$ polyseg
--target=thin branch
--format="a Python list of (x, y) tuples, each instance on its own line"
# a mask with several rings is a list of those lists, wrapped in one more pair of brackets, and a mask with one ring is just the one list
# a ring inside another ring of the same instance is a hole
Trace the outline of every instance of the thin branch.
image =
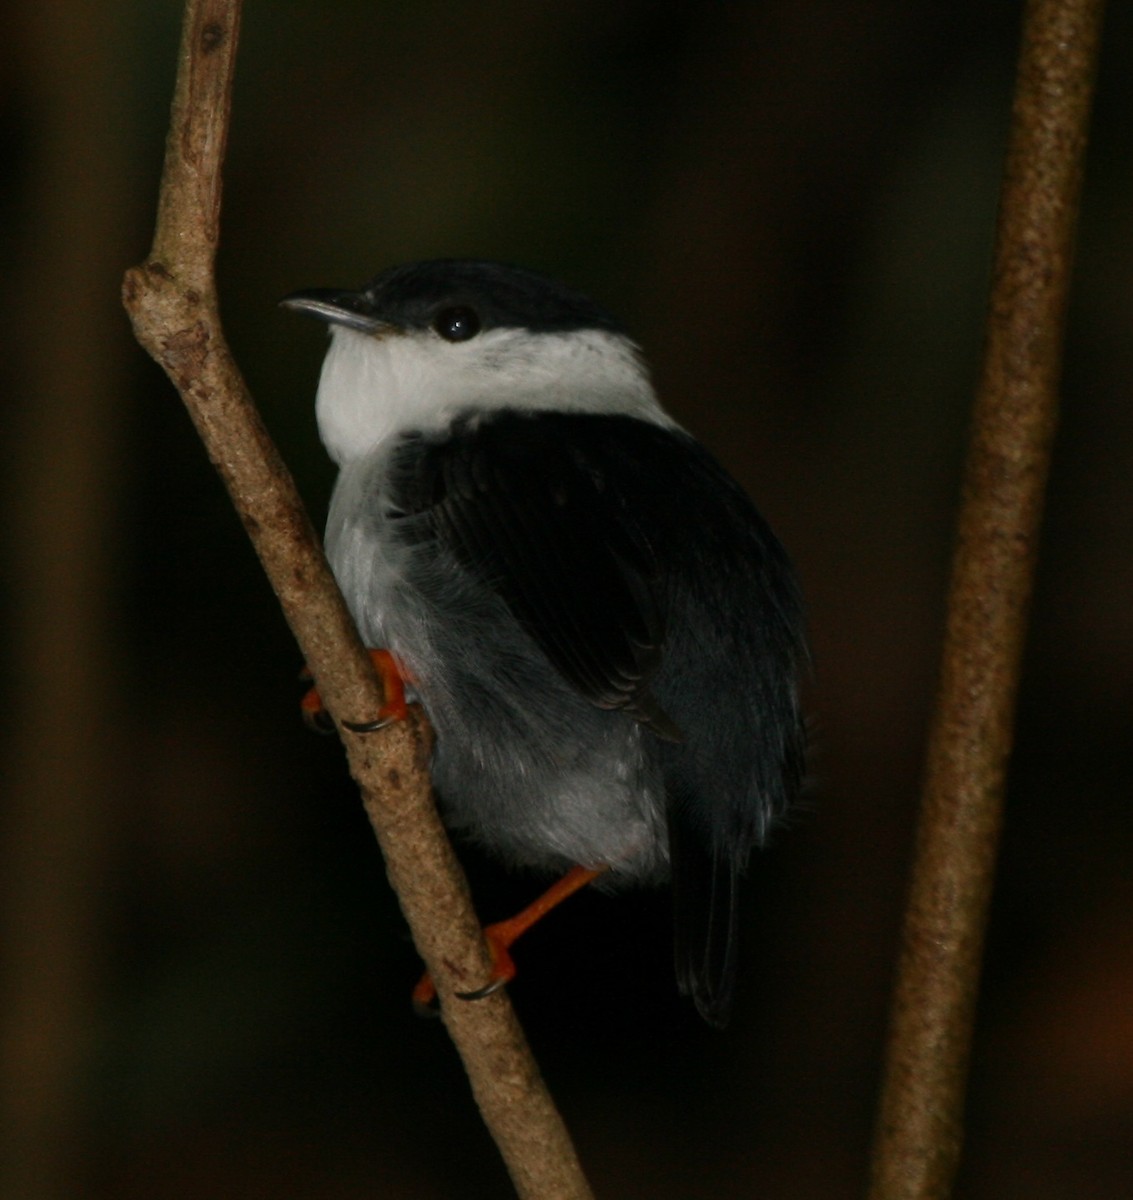
[(1029, 0), (1026, 10), (1001, 203), (983, 370), (977, 397), (957, 536), (939, 694), (929, 743), (920, 827), (896, 993), (870, 1192), (872, 1200), (909, 1200), (950, 1195), (962, 1142), (962, 1113), (986, 916), (993, 880), (1018, 681), (1055, 420), (1074, 230), (1103, 6), (1102, 0)]
[[(358, 721), (374, 717), (382, 701), (380, 688), (292, 481), (263, 426), (221, 332), (213, 268), (219, 228), (221, 164), (226, 140), (240, 13), (240, 0), (188, 0), (154, 242), (148, 261), (126, 273), (123, 297), (138, 339), (173, 379), (242, 519), (330, 713)], [(489, 977), (490, 963), (463, 876), (437, 816), (428, 775), (429, 731), (421, 714), (378, 735), (355, 735), (340, 728), (348, 760), (417, 946), (438, 987), (445, 1023), (461, 1056), (479, 1106), (521, 1197), (573, 1199), (591, 1195), (573, 1148), (503, 991), (476, 1003), (460, 1002), (453, 993), (479, 986)]]

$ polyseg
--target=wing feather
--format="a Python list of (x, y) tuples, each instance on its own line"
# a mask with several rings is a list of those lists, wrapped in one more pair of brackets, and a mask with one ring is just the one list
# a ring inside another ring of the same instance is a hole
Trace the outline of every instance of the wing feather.
[(598, 707), (622, 710), (662, 736), (675, 739), (679, 734), (648, 688), (660, 665), (665, 639), (663, 579), (651, 541), (635, 520), (633, 497), (625, 494), (617, 466), (618, 452), (602, 422), (573, 426), (574, 437), (565, 436), (562, 424), (538, 415), (508, 413), (480, 423), (460, 422), (446, 438), (407, 438), (393, 472), (396, 508), (407, 515), (427, 516), (426, 529), (470, 572), (498, 595), (563, 677)]

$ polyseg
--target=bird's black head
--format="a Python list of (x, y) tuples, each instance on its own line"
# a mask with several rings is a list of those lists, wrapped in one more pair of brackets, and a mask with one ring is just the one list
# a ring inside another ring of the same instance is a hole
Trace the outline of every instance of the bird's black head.
[(286, 297), (284, 305), (308, 311), (329, 320), (361, 329), (383, 325), (410, 331), (432, 328), (448, 341), (467, 340), (482, 329), (515, 328), (539, 332), (567, 332), (575, 330), (597, 330), (625, 333), (619, 322), (585, 296), (541, 274), (519, 267), (485, 260), (443, 259), (404, 264), (384, 271), (358, 291), (308, 290)]

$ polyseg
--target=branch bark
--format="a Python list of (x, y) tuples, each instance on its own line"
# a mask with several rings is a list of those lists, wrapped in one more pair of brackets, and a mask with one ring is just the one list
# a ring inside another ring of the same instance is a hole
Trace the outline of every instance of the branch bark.
[[(221, 198), (221, 168), (227, 133), (241, 8), (239, 0), (187, 0), (154, 243), (146, 261), (126, 274), (122, 295), (138, 339), (173, 380), (247, 530), (329, 711), (359, 722), (373, 717), (382, 702), (380, 687), (291, 478), (265, 430), (221, 331), (214, 273)], [(591, 1194), (568, 1136), (503, 990), (475, 1004), (455, 1000), (453, 992), (478, 987), (489, 977), (490, 962), (465, 881), (433, 805), (428, 769), (430, 734), (423, 716), (418, 713), (377, 735), (356, 735), (338, 725), (349, 763), (416, 944), (438, 988), (443, 1018), (463, 1061), (478, 1104), (521, 1197), (574, 1200)]]
[(1102, 0), (1028, 0), (1001, 201), (983, 368), (976, 399), (953, 566), (941, 679), (929, 742), (919, 833), (892, 1019), (885, 1081), (874, 1151), (870, 1200), (908, 1200), (950, 1195), (961, 1149), (963, 1104), (987, 911), (992, 887), (1020, 666), (1051, 450), (1057, 418), (1057, 395), (1075, 223), (1103, 7)]

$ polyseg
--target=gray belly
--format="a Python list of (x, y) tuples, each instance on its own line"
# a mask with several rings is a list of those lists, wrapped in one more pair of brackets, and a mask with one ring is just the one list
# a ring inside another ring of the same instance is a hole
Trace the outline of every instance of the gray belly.
[(344, 498), (336, 493), (327, 535), (327, 554), (366, 644), (388, 648), (406, 669), (435, 729), (434, 782), (445, 824), (513, 864), (559, 871), (575, 864), (610, 866), (612, 879), (660, 879), (667, 873), (668, 849), (661, 770), (650, 754), (651, 736), (624, 714), (597, 709), (566, 684), (496, 595), (470, 579), (456, 563), (405, 543), (376, 506), (341, 505), (352, 517), (335, 522), (335, 507)]

